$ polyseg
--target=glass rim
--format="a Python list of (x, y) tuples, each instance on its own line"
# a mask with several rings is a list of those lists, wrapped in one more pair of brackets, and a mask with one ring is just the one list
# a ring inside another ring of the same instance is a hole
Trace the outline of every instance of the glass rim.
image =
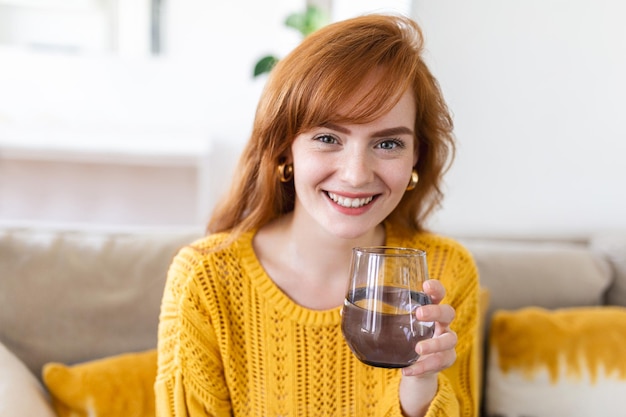
[(361, 253), (378, 255), (401, 256), (419, 256), (423, 257), (426, 256), (426, 251), (414, 248), (404, 247), (400, 247), (385, 245), (379, 245), (377, 246), (359, 246), (352, 248), (352, 251)]

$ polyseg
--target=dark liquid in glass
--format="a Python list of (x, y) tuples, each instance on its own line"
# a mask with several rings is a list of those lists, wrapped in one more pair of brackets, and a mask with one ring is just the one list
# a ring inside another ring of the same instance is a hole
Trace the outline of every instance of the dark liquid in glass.
[[(380, 287), (375, 290), (371, 288), (360, 288), (349, 294), (344, 303), (342, 314), (342, 331), (347, 344), (358, 359), (364, 363), (372, 366), (388, 368), (398, 368), (405, 367), (415, 362), (419, 356), (415, 350), (417, 342), (432, 337), (434, 332), (434, 322), (421, 322), (416, 319), (414, 312), (415, 307), (432, 303), (426, 294), (393, 287)], [(374, 297), (390, 307), (383, 306), (382, 311), (374, 312), (365, 308), (368, 304), (368, 300)], [(393, 306), (400, 306), (399, 311)]]

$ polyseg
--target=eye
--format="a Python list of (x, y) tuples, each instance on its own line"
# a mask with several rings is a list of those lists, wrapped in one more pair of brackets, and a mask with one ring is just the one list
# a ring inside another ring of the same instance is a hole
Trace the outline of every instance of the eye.
[(315, 137), (315, 140), (319, 141), (319, 142), (327, 144), (335, 144), (338, 142), (337, 140), (334, 136), (327, 134), (323, 134)]
[(397, 148), (405, 148), (405, 145), (403, 141), (399, 139), (395, 138), (396, 139), (386, 139), (382, 141), (377, 144), (377, 147), (384, 150), (393, 150)]

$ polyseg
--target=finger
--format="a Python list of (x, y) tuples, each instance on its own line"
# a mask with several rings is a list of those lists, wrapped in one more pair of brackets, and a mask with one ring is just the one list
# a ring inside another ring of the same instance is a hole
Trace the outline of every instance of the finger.
[(421, 306), (416, 309), (415, 313), (418, 320), (425, 322), (437, 322), (444, 326), (448, 326), (454, 320), (456, 313), (453, 307), (447, 304), (433, 304)]
[(421, 356), (427, 355), (448, 350), (454, 350), (458, 342), (458, 335), (453, 331), (449, 329), (445, 332), (438, 336), (428, 339), (421, 341), (417, 344), (415, 349), (417, 353)]
[(429, 295), (433, 303), (437, 304), (445, 297), (446, 291), (443, 285), (437, 280), (431, 279), (424, 282), (423, 287), (424, 292)]
[(440, 372), (452, 366), (456, 360), (456, 351), (452, 349), (423, 356), (417, 361), (409, 367), (403, 368), (402, 373), (405, 376), (421, 376)]

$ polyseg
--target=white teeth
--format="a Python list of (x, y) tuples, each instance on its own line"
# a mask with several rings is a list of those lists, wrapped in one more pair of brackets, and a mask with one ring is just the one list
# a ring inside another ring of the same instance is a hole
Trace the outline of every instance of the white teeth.
[(343, 207), (352, 208), (356, 208), (361, 207), (371, 202), (374, 197), (372, 196), (365, 198), (350, 198), (339, 196), (333, 193), (327, 192), (328, 196), (335, 202), (339, 205)]

